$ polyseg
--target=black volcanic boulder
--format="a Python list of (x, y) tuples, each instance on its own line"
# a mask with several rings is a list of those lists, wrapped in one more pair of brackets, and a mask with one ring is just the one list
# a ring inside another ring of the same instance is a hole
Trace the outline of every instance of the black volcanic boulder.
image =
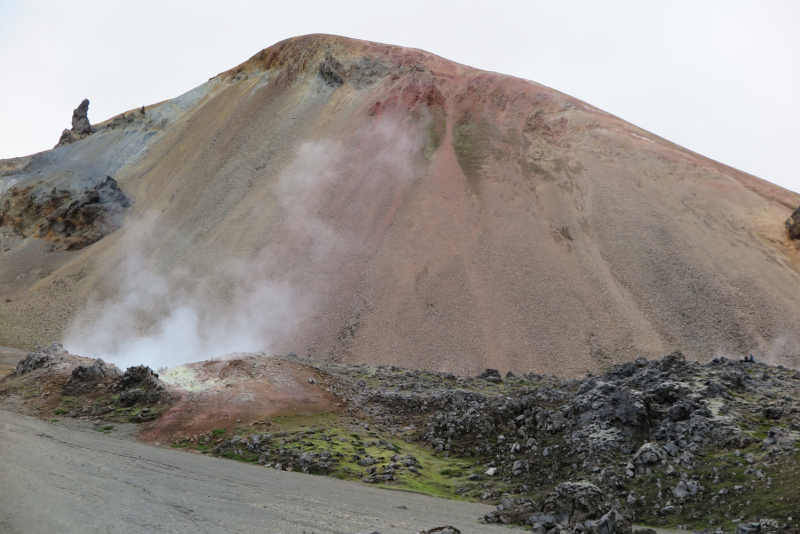
[(63, 395), (74, 396), (92, 392), (101, 384), (118, 379), (122, 373), (112, 364), (106, 364), (103, 360), (98, 358), (91, 366), (85, 365), (77, 366), (72, 372), (69, 380), (63, 389)]
[(119, 403), (123, 406), (132, 406), (139, 403), (153, 404), (162, 399), (166, 391), (166, 387), (159, 379), (158, 374), (154, 373), (148, 366), (141, 365), (128, 368), (120, 380), (114, 385), (114, 389), (120, 392)]
[(54, 362), (55, 358), (67, 354), (61, 343), (53, 343), (50, 347), (38, 346), (36, 353), (28, 353), (27, 357), (18, 363), (15, 370), (15, 375), (20, 376), (41, 368), (47, 368)]
[(785, 226), (789, 232), (790, 237), (793, 239), (800, 239), (800, 207), (798, 207), (785, 222)]
[(479, 379), (483, 379), (492, 382), (502, 382), (502, 378), (499, 370), (495, 369), (491, 369), (487, 368), (483, 373), (479, 374), (476, 378)]
[(611, 506), (600, 488), (588, 482), (565, 482), (558, 485), (553, 492), (547, 495), (541, 506), (542, 513), (553, 517), (558, 525), (572, 529), (581, 523), (585, 527), (580, 530), (587, 530), (595, 534), (628, 534), (632, 531), (630, 521), (625, 513)]

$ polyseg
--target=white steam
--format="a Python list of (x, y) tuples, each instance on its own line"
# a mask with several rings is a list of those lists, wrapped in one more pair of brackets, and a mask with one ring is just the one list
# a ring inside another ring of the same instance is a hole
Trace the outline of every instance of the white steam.
[[(137, 228), (123, 228), (122, 242), (127, 254), (115, 277), (115, 298), (98, 289), (70, 328), (63, 344), (73, 353), (112, 362), (121, 367), (144, 364), (154, 368), (210, 359), (235, 352), (271, 351), (277, 340), (285, 339), (330, 292), (350, 261), (366, 251), (365, 238), (358, 235), (358, 226), (330, 222), (332, 214), (344, 210), (351, 221), (360, 219), (358, 210), (369, 211), (384, 198), (396, 197), (414, 178), (414, 161), (421, 152), (421, 135), (409, 133), (415, 129), (381, 122), (356, 136), (360, 141), (348, 149), (329, 140), (301, 144), (294, 161), (282, 172), (274, 188), (281, 220), (277, 238), (257, 252), (255, 257), (214, 262), (210, 259), (194, 274), (190, 265), (169, 269), (156, 266), (157, 261), (149, 254), (159, 232), (159, 213), (132, 224)], [(364, 150), (363, 145), (374, 146), (368, 170), (350, 161), (353, 150)], [(355, 191), (365, 199), (339, 207), (342, 198)]]

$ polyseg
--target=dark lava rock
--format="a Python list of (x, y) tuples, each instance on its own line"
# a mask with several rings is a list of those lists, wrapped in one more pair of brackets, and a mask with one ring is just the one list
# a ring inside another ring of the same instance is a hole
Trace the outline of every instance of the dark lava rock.
[(331, 55), (327, 53), (325, 60), (319, 64), (319, 75), (326, 84), (338, 88), (344, 84), (344, 68), (342, 64)]
[(798, 207), (785, 222), (785, 225), (792, 239), (800, 239), (800, 207)]
[(20, 361), (17, 365), (15, 371), (16, 376), (20, 376), (33, 371), (37, 369), (50, 367), (49, 366), (52, 359), (50, 355), (36, 352), (38, 353), (29, 353), (26, 358)]
[(495, 369), (490, 369), (486, 368), (484, 372), (477, 376), (476, 378), (481, 379), (492, 381), (496, 381), (498, 382), (502, 380), (501, 374), (500, 374), (499, 370)]
[(73, 111), (72, 122), (72, 131), (79, 135), (88, 134), (92, 132), (92, 128), (88, 119), (88, 109), (90, 103), (88, 99), (84, 99), (78, 107)]
[[(604, 493), (596, 485), (586, 482), (565, 482), (558, 485), (544, 500), (541, 506), (541, 511), (554, 516), (557, 524), (567, 527), (573, 527), (580, 523), (584, 523), (588, 520), (609, 520), (605, 517), (611, 510), (606, 506)], [(631, 533), (630, 522), (621, 514), (617, 514), (613, 520), (614, 528), (612, 532)]]
[(3, 197), (3, 201), (0, 205), (0, 226), (10, 228), (14, 233), (23, 237), (33, 237), (55, 242), (54, 250), (65, 248), (69, 250), (78, 250), (95, 242), (118, 229), (121, 225), (125, 210), (131, 206), (131, 202), (112, 177), (107, 177), (92, 188), (79, 193), (70, 190), (53, 188), (48, 190), (35, 186), (24, 188), (13, 188)]
[(58, 142), (54, 148), (57, 148), (80, 140), (90, 135), (95, 132), (89, 121), (88, 117), (89, 99), (84, 99), (78, 107), (73, 112), (71, 124), (73, 125), (71, 130), (64, 129)]
[(48, 368), (58, 355), (67, 354), (60, 343), (54, 343), (49, 347), (38, 346), (36, 353), (28, 353), (27, 357), (18, 363), (15, 370), (15, 375), (20, 376), (41, 368)]
[(138, 403), (144, 402), (150, 404), (157, 402), (163, 397), (166, 392), (166, 387), (159, 379), (157, 374), (152, 371), (149, 367), (142, 365), (128, 368), (120, 380), (112, 387), (120, 393), (119, 403), (124, 406), (132, 406)]
[(113, 365), (108, 365), (102, 359), (98, 359), (90, 366), (81, 365), (73, 369), (69, 380), (63, 389), (63, 395), (73, 396), (88, 393), (95, 390), (97, 386), (107, 381), (117, 379), (123, 374)]
[(545, 496), (538, 507), (529, 499), (514, 499), (503, 497), (496, 511), (485, 515), (484, 519), (486, 523), (525, 524), (532, 526), (534, 532), (550, 532), (554, 529), (561, 531), (583, 532), (593, 534), (631, 534), (631, 515), (628, 510), (612, 506), (601, 489), (597, 486), (588, 482), (562, 482), (552, 492)]
[(446, 526), (438, 527), (423, 531), (421, 531), (417, 534), (461, 534), (461, 531), (453, 526), (448, 525)]

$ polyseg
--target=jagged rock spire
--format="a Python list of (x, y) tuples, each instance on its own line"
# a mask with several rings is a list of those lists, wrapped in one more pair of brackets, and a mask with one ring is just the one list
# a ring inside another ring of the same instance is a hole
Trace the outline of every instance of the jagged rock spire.
[(89, 99), (84, 99), (78, 107), (73, 111), (72, 120), (72, 130), (65, 129), (62, 133), (58, 143), (54, 148), (69, 144), (84, 138), (95, 132), (90, 123), (88, 117)]

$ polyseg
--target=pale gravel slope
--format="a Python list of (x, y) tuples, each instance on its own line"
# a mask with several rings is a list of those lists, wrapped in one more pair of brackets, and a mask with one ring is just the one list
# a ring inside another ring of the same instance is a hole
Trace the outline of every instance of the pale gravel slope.
[(498, 528), (477, 523), (493, 506), (433, 498), (406, 492), (381, 490), (361, 484), (314, 476), (280, 471), (155, 447), (94, 432), (58, 427), (27, 417), (0, 410), (0, 442), (4, 445), (0, 461), (0, 531), (11, 533), (53, 532), (90, 534), (155, 532), (196, 533), (326, 533), (347, 534), (376, 530), (386, 534), (409, 534), (449, 523), (467, 533), (496, 533)]

